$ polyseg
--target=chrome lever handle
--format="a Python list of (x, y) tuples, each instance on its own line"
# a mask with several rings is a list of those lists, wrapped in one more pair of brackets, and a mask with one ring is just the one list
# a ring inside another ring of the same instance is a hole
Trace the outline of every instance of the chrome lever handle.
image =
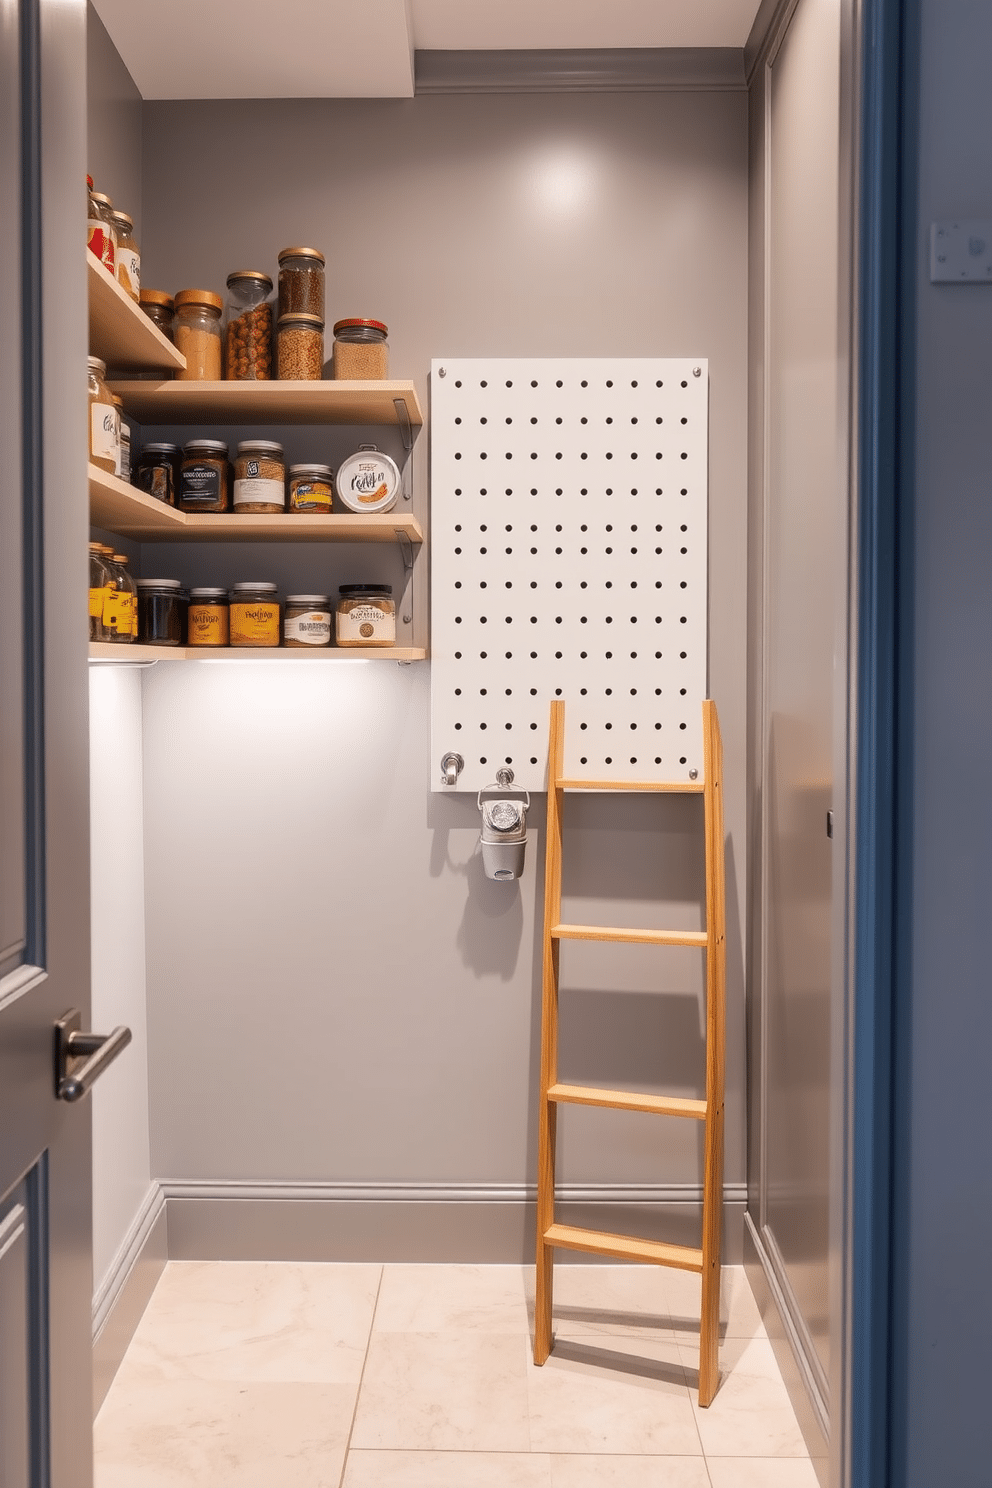
[[(71, 1103), (79, 1100), (89, 1091), (96, 1080), (132, 1040), (131, 1030), (121, 1024), (108, 1035), (80, 1031), (81, 1016), (78, 1010), (70, 1009), (55, 1025), (55, 1093), (57, 1098)], [(69, 1063), (81, 1059), (85, 1060), (82, 1066), (70, 1072)]]

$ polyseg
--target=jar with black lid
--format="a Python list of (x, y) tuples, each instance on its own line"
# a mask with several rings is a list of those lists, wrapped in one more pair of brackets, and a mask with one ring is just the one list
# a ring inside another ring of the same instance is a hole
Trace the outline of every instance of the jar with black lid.
[(227, 590), (216, 587), (199, 587), (190, 589), (188, 616), (188, 646), (225, 647), (229, 645), (229, 603)]
[(303, 314), (315, 316), (325, 322), (325, 256), (319, 249), (306, 247), (288, 247), (279, 252), (278, 315)]
[(283, 645), (289, 648), (329, 647), (331, 643), (332, 617), (329, 595), (288, 595), (286, 601), (283, 624)]
[(230, 504), (230, 471), (227, 445), (222, 441), (207, 439), (191, 440), (184, 446), (180, 472), (179, 506), (184, 512), (226, 512)]
[(183, 644), (188, 600), (179, 579), (142, 579), (137, 581), (138, 601), (138, 639), (141, 644), (166, 647), (178, 647)]
[(136, 457), (131, 482), (138, 489), (171, 507), (177, 504), (182, 456), (179, 446), (171, 443), (155, 442), (144, 445)]

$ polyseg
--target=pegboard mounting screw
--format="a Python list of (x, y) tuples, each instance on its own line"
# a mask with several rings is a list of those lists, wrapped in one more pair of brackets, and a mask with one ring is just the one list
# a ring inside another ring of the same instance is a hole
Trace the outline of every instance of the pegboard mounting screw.
[(702, 371), (701, 367), (693, 367), (693, 376), (697, 378), (701, 376)]
[(690, 769), (688, 773), (691, 780), (696, 780), (698, 776), (698, 771), (695, 767)]
[(412, 614), (405, 614), (401, 617), (404, 624), (408, 624), (412, 623)]
[(446, 377), (446, 368), (442, 367), (438, 369), (438, 375), (442, 378)]

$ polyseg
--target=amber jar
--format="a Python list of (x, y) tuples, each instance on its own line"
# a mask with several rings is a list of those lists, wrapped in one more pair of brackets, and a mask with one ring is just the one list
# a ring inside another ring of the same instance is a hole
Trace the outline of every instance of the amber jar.
[(139, 295), (139, 303), (141, 308), (169, 341), (174, 341), (174, 298), (164, 291), (154, 290), (140, 290)]
[(188, 642), (189, 646), (212, 647), (226, 647), (229, 643), (229, 601), (226, 589), (213, 587), (203, 587), (190, 589), (188, 616)]
[(113, 222), (113, 205), (111, 199), (103, 193), (95, 192), (92, 188), (92, 180), (88, 175), (89, 203), (88, 242), (91, 249), (111, 274), (115, 276), (117, 237), (117, 232)]
[(330, 646), (331, 642), (333, 618), (328, 595), (289, 595), (286, 601), (283, 624), (283, 645), (288, 648), (320, 648)]
[(221, 441), (206, 439), (188, 441), (184, 447), (180, 471), (179, 507), (184, 511), (217, 513), (227, 511), (230, 504), (230, 471), (227, 445)]
[(119, 413), (106, 382), (106, 365), (100, 358), (89, 356), (88, 363), (89, 411), (90, 415), (89, 438), (89, 458), (94, 465), (110, 474), (116, 474), (119, 467)]
[(281, 315), (278, 322), (278, 377), (282, 380), (320, 380), (322, 376), (324, 356), (324, 322), (318, 317), (307, 314)]
[(222, 375), (221, 338), (220, 318), (224, 303), (219, 296), (207, 290), (189, 289), (178, 292), (175, 296), (174, 341), (177, 348), (186, 358), (186, 369), (176, 371), (176, 380), (196, 380), (219, 381)]
[(280, 642), (280, 606), (275, 583), (250, 581), (235, 584), (230, 593), (230, 647), (278, 648)]
[(290, 314), (303, 314), (316, 316), (323, 322), (325, 318), (325, 257), (318, 249), (304, 247), (288, 247), (279, 252), (278, 307), (279, 316)]
[(333, 492), (333, 470), (329, 466), (317, 464), (298, 464), (290, 467), (287, 506), (289, 511), (304, 514), (328, 513), (332, 510)]
[(140, 253), (134, 234), (132, 217), (125, 213), (115, 210), (112, 219), (117, 235), (116, 256), (116, 278), (122, 289), (134, 300), (140, 303)]
[(174, 508), (177, 504), (177, 494), (180, 482), (181, 454), (179, 446), (169, 443), (154, 442), (144, 446), (136, 456), (132, 478), (133, 487)]
[(337, 380), (381, 380), (389, 378), (389, 363), (388, 328), (383, 322), (367, 319), (347, 319), (336, 322), (333, 328), (334, 338), (332, 354), (333, 378)]
[(273, 376), (272, 355), (272, 307), (269, 300), (273, 287), (271, 277), (259, 271), (244, 270), (231, 273), (227, 279), (227, 300), (225, 310), (225, 375), (228, 380), (268, 380)]
[(103, 544), (91, 541), (89, 545), (89, 638), (93, 642), (106, 639), (103, 624), (103, 614), (109, 583), (109, 572), (103, 556)]
[(234, 463), (233, 508), (235, 512), (250, 513), (282, 513), (285, 509), (285, 481), (286, 475), (282, 446), (276, 442), (263, 440), (252, 440), (239, 443)]
[(349, 585), (340, 587), (336, 616), (336, 639), (338, 647), (393, 647), (396, 640), (395, 605), (392, 596), (392, 587), (388, 585)]

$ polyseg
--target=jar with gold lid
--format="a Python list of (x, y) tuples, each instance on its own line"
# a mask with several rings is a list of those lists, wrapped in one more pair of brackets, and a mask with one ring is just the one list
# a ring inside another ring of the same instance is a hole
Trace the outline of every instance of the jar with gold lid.
[(220, 320), (223, 304), (221, 297), (208, 290), (188, 289), (175, 294), (174, 343), (186, 359), (186, 369), (176, 371), (176, 380), (194, 380), (219, 381), (222, 375), (221, 334)]
[(93, 188), (92, 178), (87, 175), (88, 197), (88, 246), (111, 275), (115, 275), (117, 237), (116, 228), (113, 223), (113, 205), (111, 199), (103, 193), (96, 192)]
[(325, 257), (321, 251), (311, 247), (288, 247), (279, 252), (278, 315), (303, 314), (315, 316), (325, 322)]
[(133, 219), (127, 214), (120, 211), (113, 211), (112, 220), (117, 235), (116, 258), (116, 278), (122, 289), (135, 301), (140, 302), (140, 252), (134, 236)]
[(141, 308), (169, 341), (174, 341), (174, 301), (171, 295), (164, 291), (140, 289), (139, 294), (139, 303)]

